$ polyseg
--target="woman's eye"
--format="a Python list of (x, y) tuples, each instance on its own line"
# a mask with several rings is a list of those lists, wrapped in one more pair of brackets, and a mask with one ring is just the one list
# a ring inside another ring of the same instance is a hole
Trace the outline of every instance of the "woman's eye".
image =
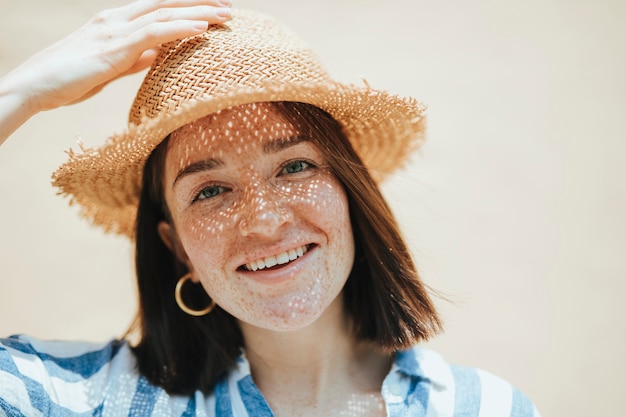
[(281, 174), (291, 174), (298, 173), (310, 167), (312, 165), (304, 161), (298, 160), (300, 161), (295, 161), (291, 162), (284, 166), (282, 170), (281, 169)]
[(225, 191), (225, 188), (220, 186), (209, 186), (204, 188), (197, 194), (197, 195), (194, 199), (194, 201), (206, 199), (209, 199), (218, 195)]

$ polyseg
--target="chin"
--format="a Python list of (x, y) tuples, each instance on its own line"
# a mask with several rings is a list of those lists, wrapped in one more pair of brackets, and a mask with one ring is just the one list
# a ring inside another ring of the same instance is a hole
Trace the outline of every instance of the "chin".
[(282, 306), (278, 308), (269, 308), (262, 313), (255, 316), (255, 320), (242, 320), (249, 324), (261, 328), (272, 331), (283, 332), (297, 331), (305, 328), (315, 323), (326, 309), (321, 306), (307, 306), (307, 308), (293, 306)]

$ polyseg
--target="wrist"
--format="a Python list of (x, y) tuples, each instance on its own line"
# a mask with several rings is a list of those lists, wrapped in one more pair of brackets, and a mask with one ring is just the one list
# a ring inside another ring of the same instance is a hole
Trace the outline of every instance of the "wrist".
[(10, 73), (0, 79), (0, 144), (18, 128), (25, 122), (40, 111), (37, 106), (34, 100), (30, 99), (27, 93), (27, 89), (23, 89)]
[(19, 80), (15, 75), (15, 71), (13, 71), (0, 78), (0, 100), (2, 100), (3, 105), (9, 105), (14, 111), (24, 115), (28, 118), (43, 110), (38, 105), (36, 100), (33, 99), (32, 95), (28, 93), (29, 89), (28, 84)]

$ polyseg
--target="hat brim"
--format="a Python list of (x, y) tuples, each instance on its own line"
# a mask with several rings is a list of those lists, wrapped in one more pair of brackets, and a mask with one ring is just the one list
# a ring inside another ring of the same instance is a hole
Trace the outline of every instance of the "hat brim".
[(106, 231), (134, 237), (136, 213), (141, 189), (143, 167), (150, 154), (162, 140), (175, 130), (197, 119), (227, 108), (247, 103), (277, 101), (291, 101), (307, 103), (325, 110), (341, 124), (345, 134), (365, 165), (376, 180), (380, 181), (405, 164), (410, 153), (423, 142), (425, 123), (425, 106), (413, 98), (396, 96), (384, 91), (372, 89), (367, 84), (361, 87), (333, 82), (321, 83), (286, 84), (273, 81), (253, 88), (236, 88), (227, 94), (217, 97), (209, 96), (193, 99), (171, 112), (163, 112), (154, 118), (143, 118), (140, 123), (130, 124), (124, 132), (112, 136), (101, 148), (87, 149), (81, 153), (69, 152), (70, 158), (53, 175), (53, 185), (59, 188), (59, 193), (70, 197), (70, 204), (80, 204), (81, 215)]

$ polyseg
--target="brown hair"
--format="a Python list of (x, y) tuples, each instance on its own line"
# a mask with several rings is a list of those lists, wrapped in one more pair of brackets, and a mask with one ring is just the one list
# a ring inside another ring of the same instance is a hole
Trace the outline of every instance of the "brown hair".
[[(368, 341), (388, 352), (405, 349), (438, 333), (442, 326), (425, 286), (421, 281), (395, 220), (378, 187), (343, 133), (340, 125), (326, 112), (309, 104), (292, 102), (275, 102), (275, 109), (304, 134), (309, 136), (325, 157), (328, 165), (347, 193), (355, 242), (355, 262), (343, 291), (345, 311), (352, 323), (354, 336), (357, 340)], [(138, 282), (140, 310), (137, 319), (140, 331), (140, 341), (134, 349), (138, 362), (139, 371), (153, 383), (173, 394), (189, 394), (198, 389), (208, 394), (221, 377), (234, 365), (243, 345), (243, 338), (236, 320), (218, 306), (207, 316), (193, 317), (181, 312), (174, 300), (174, 290), (177, 280), (188, 271), (167, 248), (158, 236), (157, 224), (169, 218), (163, 195), (161, 181), (167, 147), (167, 138), (152, 153), (144, 168), (142, 189), (137, 217), (136, 238), (136, 269)], [(201, 307), (211, 302), (204, 291), (191, 291), (184, 296), (189, 305)]]

